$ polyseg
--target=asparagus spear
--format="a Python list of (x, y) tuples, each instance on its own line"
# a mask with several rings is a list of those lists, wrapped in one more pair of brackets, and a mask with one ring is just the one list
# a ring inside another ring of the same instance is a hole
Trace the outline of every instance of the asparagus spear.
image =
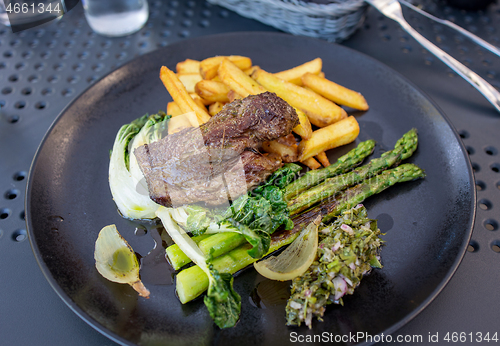
[(285, 187), (284, 194), (284, 200), (287, 201), (291, 199), (303, 191), (321, 182), (326, 179), (339, 174), (344, 173), (361, 163), (364, 159), (366, 157), (372, 153), (375, 145), (375, 140), (368, 140), (358, 144), (356, 148), (339, 158), (336, 163), (322, 169), (309, 171), (301, 177)]
[[(418, 138), (416, 129), (412, 129), (401, 138), (397, 142), (394, 149), (383, 154), (380, 158), (374, 159), (368, 164), (348, 173), (333, 178), (329, 178), (324, 182), (304, 192), (288, 203), (288, 207), (291, 215), (297, 214), (311, 206), (329, 197), (333, 196), (347, 187), (355, 184), (378, 173), (383, 170), (411, 156), (417, 147)], [(239, 234), (219, 234), (208, 238), (199, 245), (205, 253), (209, 253), (212, 246), (217, 245), (216, 251), (213, 255), (213, 258), (227, 252), (244, 243), (244, 237)], [(170, 250), (173, 256), (169, 259), (176, 270), (191, 261), (180, 253), (180, 249), (175, 248)], [(309, 215), (305, 215), (305, 219), (309, 219)], [(323, 203), (331, 205), (327, 202)]]
[[(199, 296), (208, 288), (209, 282), (208, 278), (204, 271), (199, 266), (193, 266), (179, 272), (176, 277), (176, 291), (180, 300), (183, 304), (188, 302)], [(252, 257), (248, 254), (248, 250), (251, 249), (251, 245), (247, 243), (225, 254), (214, 259), (211, 263), (215, 269), (221, 273), (228, 273), (233, 274), (258, 260)], [(296, 230), (289, 230), (272, 236), (271, 244), (268, 252), (266, 255), (271, 253), (286, 245), (290, 244), (301, 233)]]
[(424, 178), (425, 174), (423, 170), (414, 164), (403, 164), (395, 168), (387, 170), (378, 175), (371, 178), (347, 190), (332, 203), (330, 210), (326, 214), (323, 210), (323, 217), (322, 222), (327, 223), (343, 211), (351, 208), (362, 202), (367, 198), (373, 195), (381, 192), (387, 188), (399, 182), (404, 182), (414, 180), (420, 178)]
[[(332, 196), (348, 187), (356, 184), (390, 167), (411, 156), (417, 147), (418, 138), (416, 129), (412, 129), (396, 142), (394, 149), (383, 154), (380, 158), (374, 159), (368, 164), (358, 168), (351, 172), (327, 179), (322, 183), (298, 195), (292, 200), (288, 202), (288, 208), (291, 215), (295, 215), (327, 198)], [(239, 234), (224, 234), (222, 233), (208, 238), (198, 244), (204, 253), (210, 253), (211, 247), (216, 245), (215, 253), (212, 254), (214, 258), (233, 249), (238, 246), (244, 243), (244, 237)], [(351, 158), (356, 157), (360, 157), (373, 149), (374, 141), (361, 142), (358, 147), (339, 159), (337, 166), (348, 161), (347, 156)], [(174, 245), (172, 249), (168, 247), (168, 253), (172, 264), (176, 270), (191, 261)], [(332, 165), (322, 170), (312, 171), (307, 173), (315, 179), (325, 176)], [(317, 174), (315, 173), (323, 171), (323, 173)], [(306, 186), (302, 182), (300, 186)], [(294, 182), (301, 181), (302, 178)], [(286, 187), (293, 185), (293, 183)]]
[(336, 194), (348, 187), (356, 184), (364, 180), (373, 176), (411, 156), (416, 149), (418, 142), (418, 138), (416, 129), (412, 129), (397, 141), (393, 150), (386, 152), (379, 158), (373, 159), (369, 163), (350, 172), (327, 179), (322, 183), (298, 195), (292, 200), (288, 202), (289, 213), (292, 215), (296, 214), (319, 202)]
[[(239, 246), (245, 243), (246, 239), (242, 235), (237, 233), (225, 232), (226, 233), (221, 233), (216, 237), (211, 234), (205, 234), (192, 237), (192, 238), (205, 255), (210, 255), (214, 258), (226, 253)], [(181, 250), (177, 244), (173, 244), (166, 249), (166, 253), (174, 270), (178, 270), (185, 265), (191, 262), (191, 259)]]
[[(324, 224), (343, 211), (351, 208), (362, 202), (366, 198), (382, 191), (398, 182), (403, 182), (425, 177), (425, 173), (417, 166), (413, 164), (404, 164), (392, 169), (390, 169), (347, 190), (333, 201), (327, 201), (293, 218), (294, 224), (293, 230), (273, 234), (269, 253), (278, 249), (292, 242), (298, 235), (301, 229), (310, 222), (320, 213), (323, 217)], [(177, 293), (182, 303), (185, 303), (197, 297), (207, 289), (208, 285), (208, 279), (205, 273), (198, 266), (194, 266), (181, 271), (176, 277), (176, 287)], [(212, 263), (217, 270), (222, 273), (233, 273), (244, 268), (255, 261), (257, 261), (246, 253), (250, 246), (246, 244), (233, 250), (226, 254), (214, 259)]]

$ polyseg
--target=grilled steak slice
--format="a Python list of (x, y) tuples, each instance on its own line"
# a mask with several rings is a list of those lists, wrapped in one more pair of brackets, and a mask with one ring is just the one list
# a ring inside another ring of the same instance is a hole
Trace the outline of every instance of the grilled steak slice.
[(267, 92), (261, 94), (249, 96), (243, 99), (239, 99), (225, 105), (221, 111), (213, 117), (206, 123), (200, 126), (206, 145), (210, 148), (223, 148), (235, 150), (240, 153), (247, 148), (258, 148), (263, 141), (272, 140), (289, 134), (298, 123), (298, 117), (295, 111), (290, 105), (273, 93)]
[(242, 161), (247, 185), (247, 189), (249, 190), (258, 185), (263, 181), (270, 175), (279, 168), (281, 168), (283, 164), (282, 163), (281, 158), (276, 155), (272, 154), (268, 155), (264, 155), (257, 153), (253, 151), (248, 150), (243, 152), (240, 156)]
[(175, 206), (202, 201), (209, 205), (217, 205), (237, 197), (261, 182), (270, 174), (282, 165), (281, 160), (273, 156), (265, 156), (253, 151), (259, 147), (264, 140), (271, 140), (287, 135), (298, 122), (298, 118), (293, 108), (280, 98), (270, 92), (235, 101), (224, 107), (222, 111), (198, 128), (189, 128), (170, 135), (159, 141), (138, 148), (134, 151), (139, 165), (146, 179), (151, 199), (164, 206)]
[(167, 184), (168, 178), (164, 179), (164, 174), (159, 170), (151, 169), (148, 165), (146, 169), (148, 175), (153, 179), (148, 179), (148, 189), (152, 200), (161, 205), (178, 207), (182, 205), (201, 202), (211, 206), (224, 204), (247, 192), (247, 190), (257, 185), (265, 179), (276, 170), (282, 166), (280, 158), (273, 155), (264, 155), (251, 151), (244, 151), (239, 157), (229, 161), (233, 161), (231, 166), (224, 161), (224, 164), (229, 167), (223, 174), (214, 175), (209, 177), (202, 177), (198, 175), (194, 178), (181, 184)]

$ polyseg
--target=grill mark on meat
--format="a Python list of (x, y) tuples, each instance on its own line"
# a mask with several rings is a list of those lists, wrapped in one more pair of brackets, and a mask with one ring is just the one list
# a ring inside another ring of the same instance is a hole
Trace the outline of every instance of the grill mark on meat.
[(209, 205), (215, 205), (227, 202), (226, 186), (233, 198), (245, 193), (249, 189), (257, 185), (283, 164), (277, 156), (259, 154), (258, 149), (263, 141), (272, 140), (289, 134), (298, 123), (296, 111), (283, 100), (272, 93), (267, 92), (235, 101), (224, 106), (220, 112), (198, 128), (188, 128), (168, 136), (156, 142), (137, 148), (134, 153), (147, 182), (151, 199), (164, 206), (180, 205), (202, 201)]

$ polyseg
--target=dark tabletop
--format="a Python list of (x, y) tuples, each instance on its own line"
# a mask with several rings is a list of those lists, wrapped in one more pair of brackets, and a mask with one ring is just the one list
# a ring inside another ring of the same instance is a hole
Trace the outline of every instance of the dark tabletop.
[[(146, 26), (133, 36), (110, 39), (93, 34), (86, 22), (80, 4), (61, 19), (33, 29), (14, 34), (8, 28), (0, 27), (0, 212), (0, 345), (114, 345), (114, 343), (86, 324), (63, 303), (41, 273), (27, 239), (24, 217), (24, 196), (28, 171), (36, 150), (50, 124), (66, 105), (94, 82), (117, 67), (139, 55), (187, 38), (232, 31), (277, 31), (256, 21), (244, 18), (228, 10), (200, 1), (150, 1), (150, 17)], [(371, 56), (393, 68), (419, 87), (442, 109), (460, 135), (466, 147), (475, 172), (478, 207), (472, 240), (469, 249), (455, 275), (438, 297), (421, 313), (395, 334), (410, 338), (414, 335), (423, 335), (423, 344), (429, 344), (429, 335), (439, 334), (441, 344), (446, 333), (466, 334), (468, 338), (464, 343), (457, 339), (456, 344), (470, 345), (470, 335), (500, 333), (500, 306), (496, 293), (500, 284), (500, 238), (499, 234), (500, 178), (500, 115), (476, 90), (423, 48), (395, 23), (370, 8), (362, 28), (342, 44)], [(500, 90), (500, 59), (452, 30), (408, 10), (403, 10), (409, 23), (431, 41), (466, 65)], [(500, 45), (500, 5), (493, 5), (482, 11), (468, 12), (447, 6), (436, 0), (414, 1), (433, 15), (450, 20), (495, 45)], [(412, 345), (416, 342), (404, 342), (399, 344)]]

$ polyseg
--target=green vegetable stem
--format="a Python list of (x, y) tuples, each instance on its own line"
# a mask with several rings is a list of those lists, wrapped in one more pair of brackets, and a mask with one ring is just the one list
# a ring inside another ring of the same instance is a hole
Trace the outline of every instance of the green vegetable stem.
[[(284, 231), (273, 234), (268, 254), (290, 243), (297, 237), (301, 230), (319, 214), (323, 216), (322, 222), (326, 223), (343, 212), (356, 206), (361, 203), (367, 198), (382, 191), (398, 182), (403, 182), (425, 177), (424, 171), (414, 164), (404, 164), (392, 169), (390, 169), (351, 188), (342, 193), (333, 201), (327, 201), (293, 218), (294, 226), (292, 230)], [(203, 293), (208, 288), (208, 281), (205, 274), (196, 265), (179, 272), (176, 277), (176, 287), (177, 293), (182, 303), (186, 303)], [(221, 256), (214, 259), (212, 263), (219, 272), (226, 273), (233, 273), (244, 268), (256, 260), (248, 254), (249, 245), (245, 244)]]
[(350, 172), (327, 179), (322, 183), (311, 188), (300, 194), (288, 202), (288, 207), (291, 215), (296, 214), (325, 199), (334, 196), (339, 192), (345, 189), (377, 174), (397, 164), (403, 160), (411, 156), (416, 149), (418, 142), (418, 138), (416, 129), (412, 129), (401, 138), (397, 142), (394, 149), (385, 153), (379, 158), (372, 159), (369, 163)]
[(316, 170), (311, 170), (298, 179), (286, 186), (284, 192), (284, 198), (287, 202), (300, 193), (314, 186), (328, 178), (347, 172), (358, 165), (368, 156), (372, 153), (375, 145), (375, 140), (368, 140), (363, 142), (359, 143), (357, 147), (341, 157), (333, 164), (324, 168)]

